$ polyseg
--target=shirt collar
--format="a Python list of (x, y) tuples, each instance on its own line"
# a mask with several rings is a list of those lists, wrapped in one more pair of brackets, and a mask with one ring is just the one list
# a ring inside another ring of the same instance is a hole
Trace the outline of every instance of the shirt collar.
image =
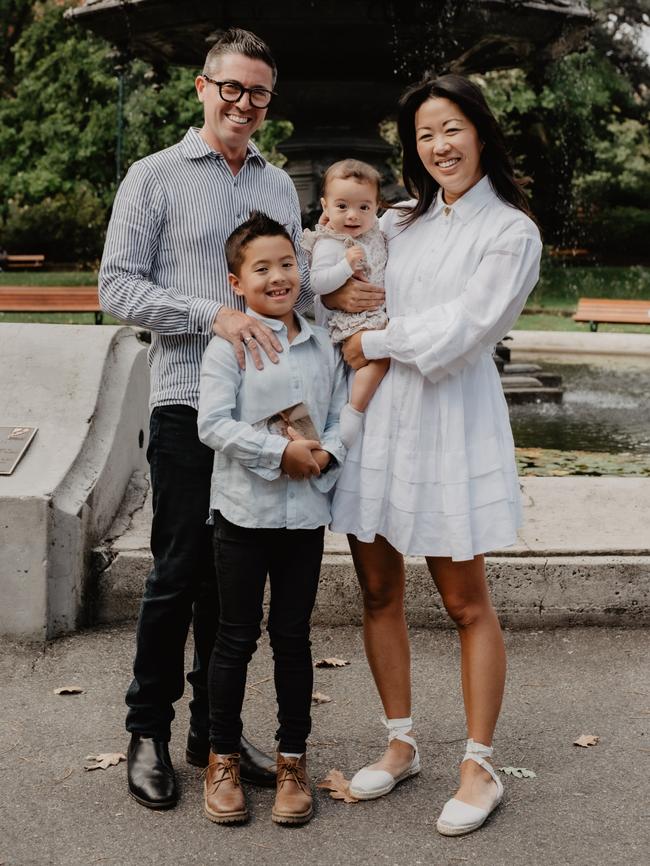
[(496, 196), (488, 176), (484, 175), (481, 179), (450, 206), (446, 205), (443, 196), (443, 189), (439, 188), (434, 205), (431, 209), (431, 215), (436, 215), (442, 210), (449, 208), (463, 223), (467, 223), (487, 205)]
[[(200, 135), (200, 130), (194, 127), (190, 127), (181, 141), (180, 146), (184, 154), (187, 159), (197, 159), (207, 157), (223, 159), (223, 155), (209, 146)], [(247, 147), (247, 153), (245, 161), (252, 159), (264, 165), (266, 161), (257, 147), (252, 141), (249, 141)]]
[[(295, 345), (315, 337), (315, 334), (308, 321), (296, 311), (294, 311), (300, 326), (300, 332), (293, 341), (291, 345)], [(262, 316), (250, 308), (246, 308), (246, 314), (261, 321), (275, 332), (287, 331), (286, 325), (280, 320)]]

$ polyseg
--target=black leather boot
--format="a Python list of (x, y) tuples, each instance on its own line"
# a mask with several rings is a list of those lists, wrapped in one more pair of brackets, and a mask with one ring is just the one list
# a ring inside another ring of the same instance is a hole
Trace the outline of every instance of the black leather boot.
[[(242, 736), (240, 746), (240, 776), (242, 780), (255, 785), (265, 787), (276, 787), (276, 765), (272, 758), (259, 750)], [(200, 767), (205, 767), (208, 763), (210, 744), (207, 736), (190, 727), (187, 740), (186, 759), (189, 764)]]
[(201, 732), (191, 726), (188, 731), (186, 751), (186, 760), (188, 764), (202, 768), (208, 765), (210, 746), (208, 735)]
[(127, 752), (127, 770), (129, 793), (138, 803), (152, 809), (166, 809), (174, 807), (178, 800), (178, 796), (174, 772), (166, 741), (143, 736), (133, 733)]
[(240, 743), (240, 776), (242, 780), (258, 786), (267, 787), (276, 787), (276, 762), (269, 756), (259, 750), (242, 736)]

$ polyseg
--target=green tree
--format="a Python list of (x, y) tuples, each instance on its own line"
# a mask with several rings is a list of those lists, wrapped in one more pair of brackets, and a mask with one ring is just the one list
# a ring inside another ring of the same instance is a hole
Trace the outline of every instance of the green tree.
[[(638, 46), (638, 28), (645, 20), (648, 1), (625, 4), (593, 3), (598, 19), (583, 50), (575, 52), (542, 69), (495, 71), (478, 79), (505, 130), (519, 170), (532, 179), (532, 203), (545, 231), (546, 239), (561, 246), (585, 245), (618, 255), (625, 248), (630, 254), (643, 255), (642, 229), (648, 225), (644, 210), (648, 206), (650, 185), (650, 141), (647, 124), (649, 103), (647, 83), (650, 75), (649, 61)], [(616, 207), (619, 221), (624, 207), (632, 208), (625, 216), (620, 230), (608, 239), (602, 227), (606, 216)], [(628, 229), (631, 243), (620, 241)]]
[[(63, 18), (64, 10), (78, 0), (42, 0), (35, 2), (0, 0), (0, 88), (3, 98), (0, 104), (0, 246), (16, 251), (45, 252), (50, 260), (87, 262), (99, 258), (116, 185), (116, 137), (118, 106), (118, 60), (123, 76), (124, 93), (121, 164), (124, 172), (133, 161), (178, 141), (190, 125), (201, 125), (203, 112), (194, 92), (194, 70), (171, 67), (159, 74), (141, 60), (124, 61), (115, 56), (110, 45)], [(271, 122), (259, 130), (257, 138), (263, 152), (274, 161), (281, 161), (275, 145), (291, 131), (287, 122)]]

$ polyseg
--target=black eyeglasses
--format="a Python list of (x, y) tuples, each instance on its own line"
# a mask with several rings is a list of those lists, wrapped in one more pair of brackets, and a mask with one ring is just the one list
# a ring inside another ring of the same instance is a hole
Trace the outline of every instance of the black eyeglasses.
[(247, 88), (236, 81), (217, 81), (202, 73), (204, 79), (218, 87), (220, 98), (224, 101), (230, 103), (235, 103), (239, 101), (246, 92), (249, 96), (250, 104), (254, 107), (260, 109), (266, 108), (270, 103), (273, 96), (277, 96), (277, 93), (260, 87)]

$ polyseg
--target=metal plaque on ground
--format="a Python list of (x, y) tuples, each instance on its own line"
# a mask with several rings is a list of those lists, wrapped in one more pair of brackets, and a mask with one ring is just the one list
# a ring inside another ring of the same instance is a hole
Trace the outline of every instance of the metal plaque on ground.
[(11, 475), (30, 445), (36, 433), (38, 428), (34, 427), (16, 426), (0, 426), (0, 475)]

